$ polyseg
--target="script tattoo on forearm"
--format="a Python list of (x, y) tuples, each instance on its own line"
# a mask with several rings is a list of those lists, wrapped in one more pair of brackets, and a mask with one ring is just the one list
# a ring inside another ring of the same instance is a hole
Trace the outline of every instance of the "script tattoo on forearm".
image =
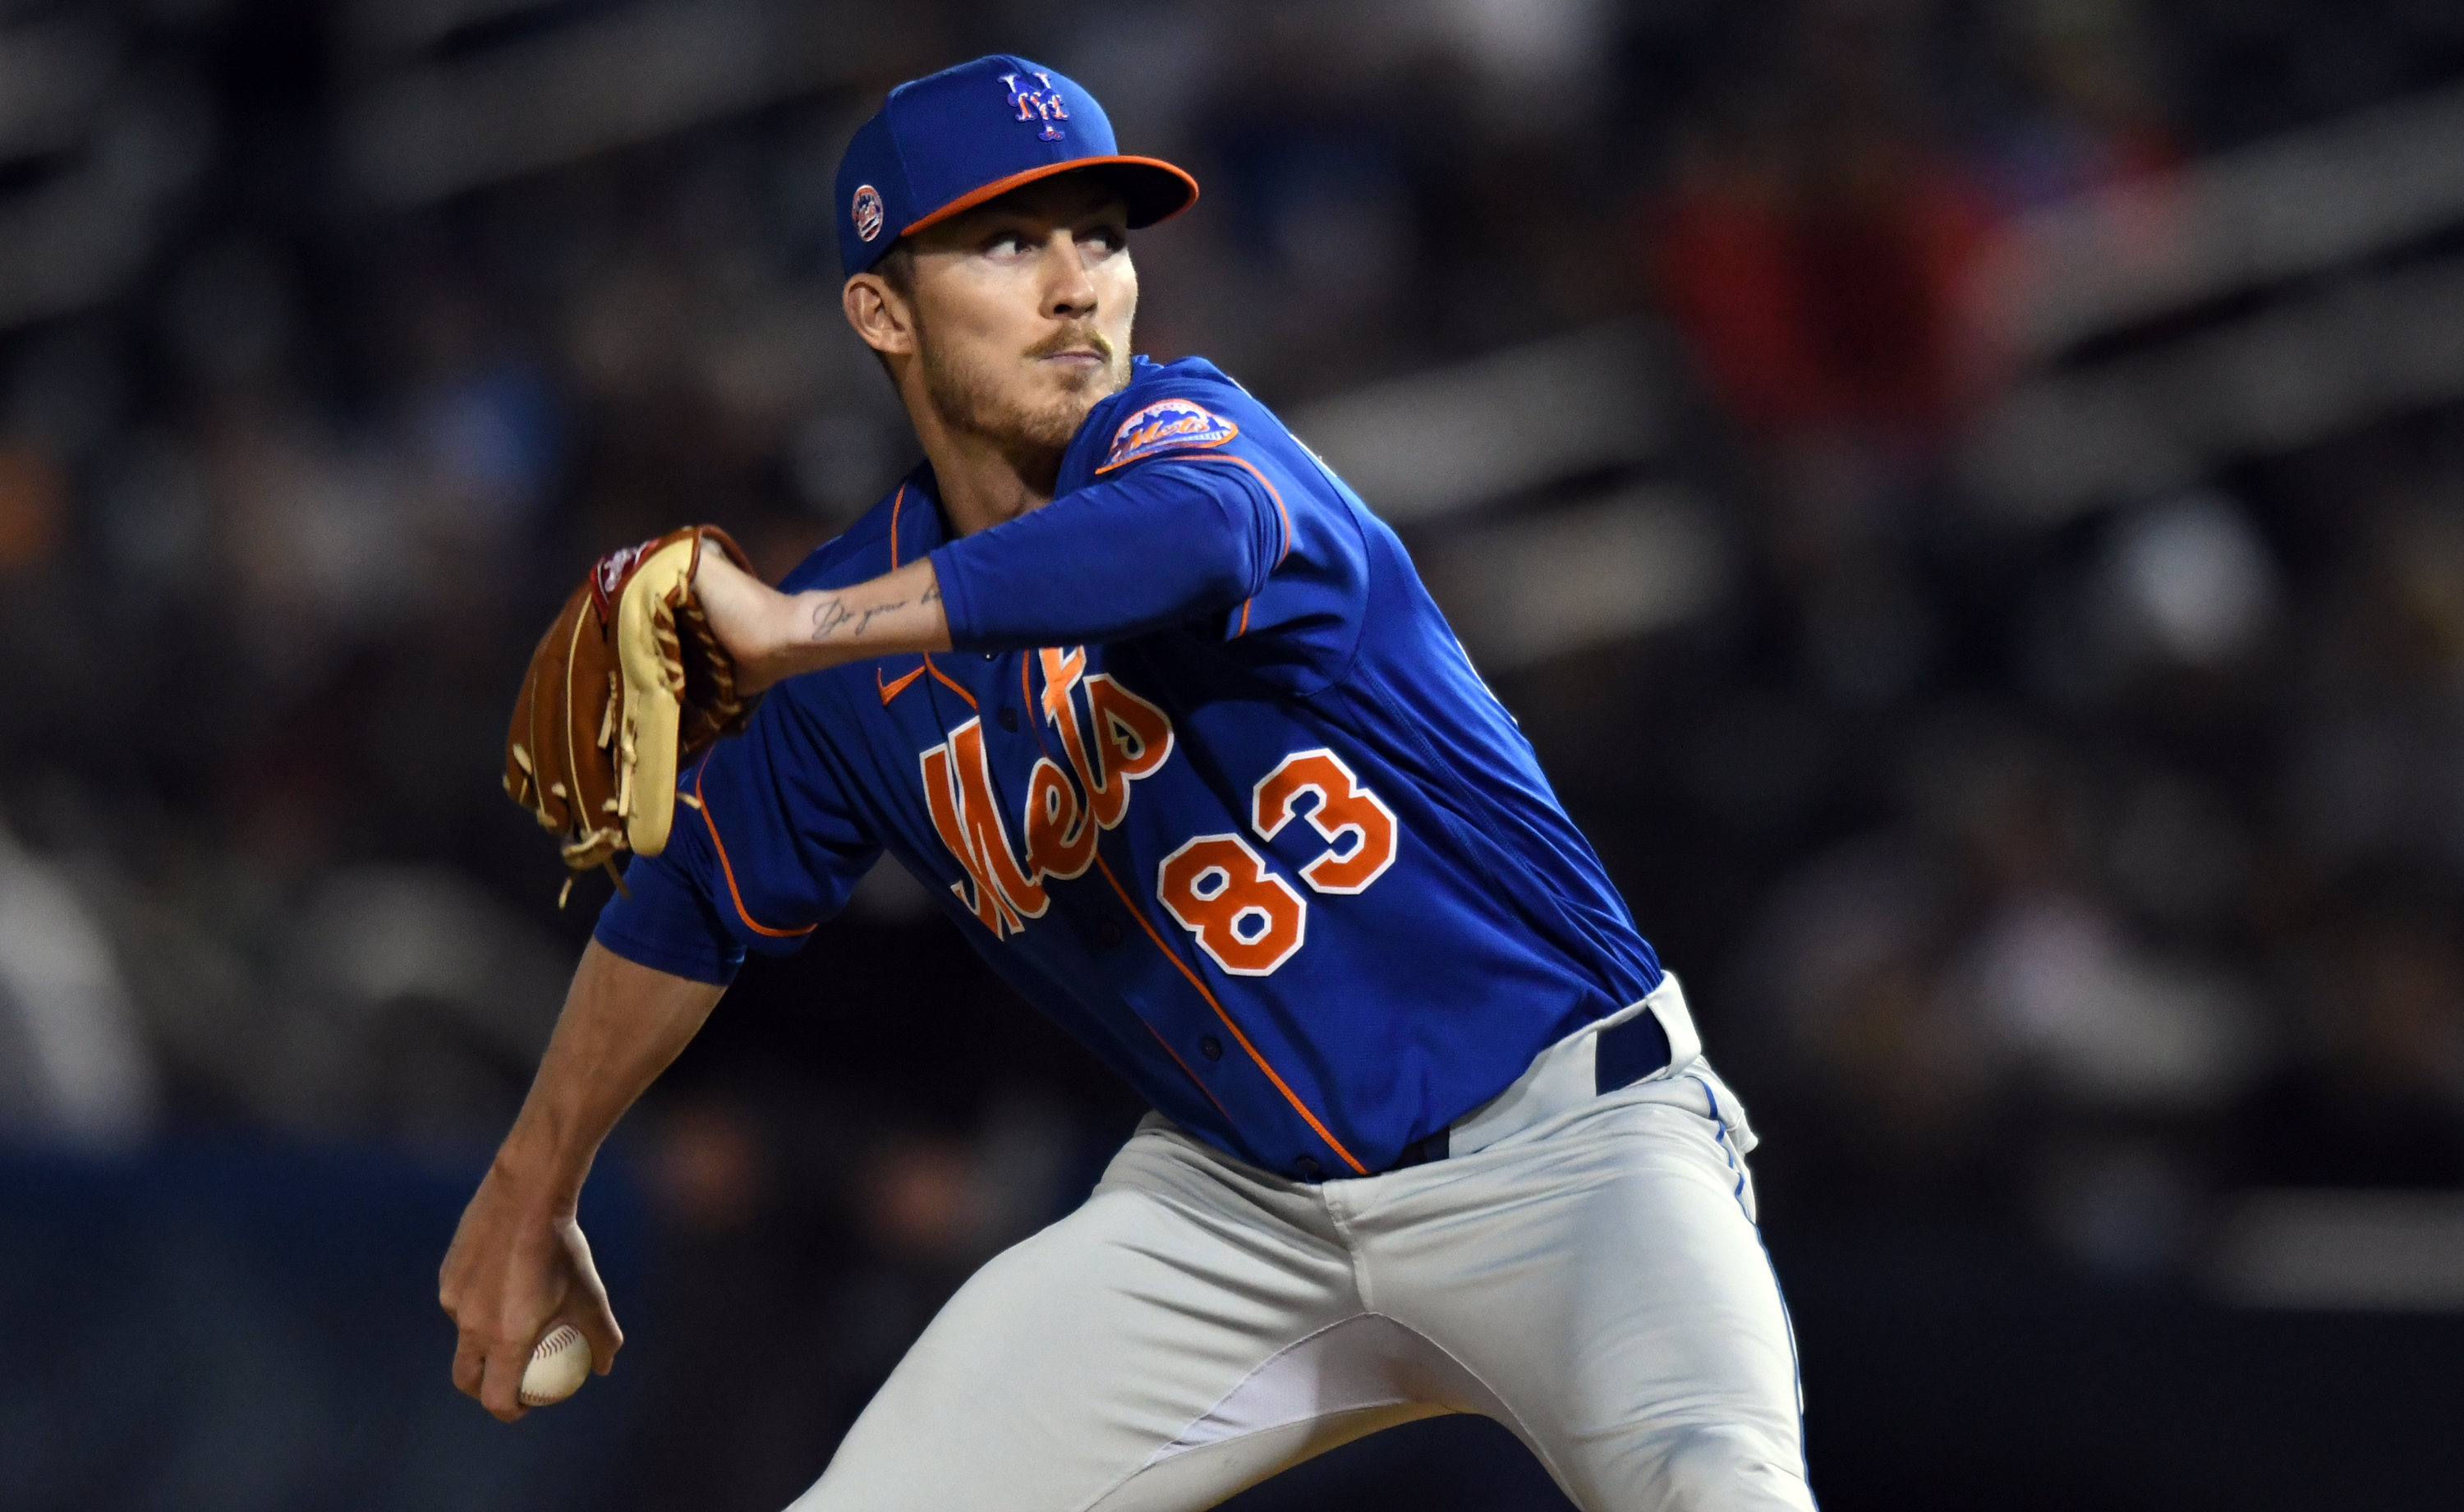
[[(908, 600), (894, 601), (851, 610), (840, 597), (824, 598), (814, 605), (811, 616), (811, 639), (816, 642), (829, 641), (844, 632), (848, 638), (862, 639), (876, 617), (909, 607)], [(935, 582), (928, 585), (916, 603), (920, 605), (938, 602), (940, 595)]]

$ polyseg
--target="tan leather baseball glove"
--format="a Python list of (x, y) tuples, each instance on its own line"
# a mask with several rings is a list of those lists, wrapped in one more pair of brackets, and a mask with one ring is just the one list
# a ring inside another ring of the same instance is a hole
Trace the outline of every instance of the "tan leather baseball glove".
[(705, 540), (750, 572), (749, 559), (723, 531), (708, 525), (684, 529), (601, 559), (569, 600), (533, 655), (508, 731), (504, 785), (511, 798), (532, 810), (539, 825), (561, 836), (563, 861), (575, 873), (601, 866), (616, 876), (611, 857), (620, 850), (656, 856), (667, 844), (673, 814), (676, 774), (683, 763), (711, 741), (743, 728), (750, 710), (737, 691), (736, 668), (696, 601), (692, 582)]

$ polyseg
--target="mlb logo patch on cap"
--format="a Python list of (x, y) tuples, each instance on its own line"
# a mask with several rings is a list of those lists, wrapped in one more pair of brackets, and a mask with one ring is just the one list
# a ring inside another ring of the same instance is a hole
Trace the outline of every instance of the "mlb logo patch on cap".
[(835, 185), (843, 268), (849, 275), (869, 269), (901, 237), (1042, 178), (1080, 170), (1100, 173), (1127, 204), (1133, 230), (1177, 214), (1198, 197), (1198, 185), (1188, 173), (1161, 160), (1120, 154), (1102, 106), (1073, 80), (1046, 67), (1013, 55), (996, 54), (899, 86), (877, 114), (859, 128), (842, 160)]
[(885, 225), (885, 208), (879, 191), (868, 183), (857, 187), (851, 201), (850, 213), (854, 229), (859, 240), (869, 243), (879, 236)]

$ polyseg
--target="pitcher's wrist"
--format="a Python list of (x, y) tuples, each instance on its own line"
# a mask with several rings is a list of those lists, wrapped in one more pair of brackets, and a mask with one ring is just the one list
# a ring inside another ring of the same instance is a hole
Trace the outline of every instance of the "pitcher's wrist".
[(493, 1157), (489, 1176), (515, 1207), (561, 1221), (571, 1219), (578, 1211), (579, 1199), (595, 1153), (559, 1150), (554, 1140), (537, 1128), (527, 1129), (517, 1126)]

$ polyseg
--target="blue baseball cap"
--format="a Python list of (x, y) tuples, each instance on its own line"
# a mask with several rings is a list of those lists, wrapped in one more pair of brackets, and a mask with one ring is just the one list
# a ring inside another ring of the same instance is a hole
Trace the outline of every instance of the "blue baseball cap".
[(883, 108), (857, 131), (841, 161), (835, 185), (842, 266), (848, 276), (871, 268), (900, 238), (1036, 180), (1072, 171), (1099, 172), (1127, 204), (1131, 229), (1147, 227), (1179, 212), (1196, 200), (1199, 190), (1192, 175), (1161, 160), (1119, 154), (1110, 121), (1094, 98), (1059, 72), (1013, 55), (995, 54), (901, 85), (891, 91)]

